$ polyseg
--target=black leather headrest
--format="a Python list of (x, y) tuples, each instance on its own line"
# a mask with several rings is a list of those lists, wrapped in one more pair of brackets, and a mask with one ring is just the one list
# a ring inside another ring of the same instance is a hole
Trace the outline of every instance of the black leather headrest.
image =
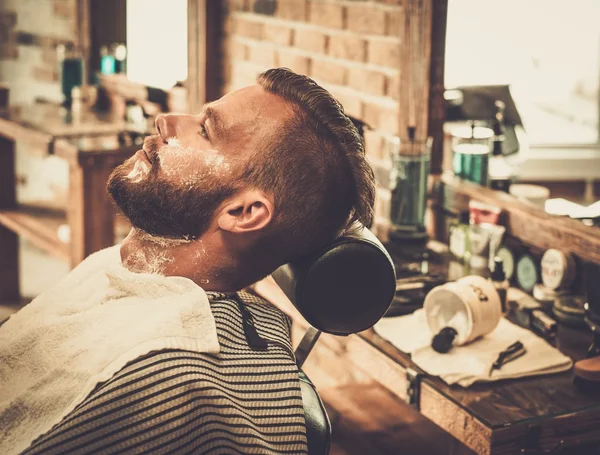
[(354, 234), (341, 237), (319, 254), (278, 268), (273, 274), (275, 281), (308, 322), (315, 328), (324, 332), (339, 335), (347, 335), (370, 328), (380, 319), (390, 306), (395, 293), (395, 270), (391, 258), (379, 240), (366, 228), (362, 228)]

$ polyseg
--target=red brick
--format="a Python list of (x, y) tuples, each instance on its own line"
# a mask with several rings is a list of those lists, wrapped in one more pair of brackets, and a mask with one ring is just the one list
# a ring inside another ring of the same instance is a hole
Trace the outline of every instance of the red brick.
[(386, 95), (398, 101), (400, 97), (400, 72), (398, 71), (392, 76), (388, 76), (387, 81)]
[(19, 56), (19, 50), (17, 45), (15, 44), (0, 44), (0, 59), (3, 60), (14, 60), (18, 58)]
[(329, 55), (338, 58), (362, 62), (366, 60), (366, 41), (359, 37), (348, 34), (335, 34), (330, 36), (329, 45)]
[(386, 34), (392, 36), (397, 36), (401, 37), (404, 35), (405, 19), (404, 9), (400, 7), (399, 8), (387, 12), (387, 17)]
[(11, 28), (7, 28), (5, 27), (0, 24), (0, 43), (5, 44), (15, 43), (15, 35)]
[(237, 61), (232, 64), (231, 70), (232, 78), (230, 82), (232, 89), (235, 89), (254, 84), (256, 83), (256, 78), (261, 72), (265, 70), (264, 66), (258, 65), (248, 61)]
[(332, 94), (344, 108), (344, 112), (348, 115), (360, 119), (363, 114), (363, 103), (358, 94), (353, 93), (346, 90), (336, 90), (335, 88), (331, 88), (331, 92)]
[(368, 41), (368, 61), (371, 63), (396, 69), (398, 69), (400, 64), (401, 41), (396, 38), (389, 38), (373, 38)]
[(372, 159), (381, 160), (385, 158), (386, 152), (385, 154), (384, 140), (382, 136), (376, 131), (365, 129), (364, 133), (365, 147), (366, 154)]
[(42, 48), (42, 61), (47, 64), (50, 65), (57, 65), (58, 63), (58, 56), (56, 50), (51, 48)]
[(298, 27), (295, 32), (295, 41), (294, 43), (295, 47), (312, 52), (324, 54), (327, 48), (327, 42), (328, 38), (325, 33), (317, 29), (310, 27)]
[(347, 68), (335, 62), (325, 58), (316, 58), (312, 60), (311, 69), (311, 76), (322, 81), (340, 85), (345, 85), (347, 78)]
[(15, 26), (16, 24), (16, 12), (12, 11), (1, 11), (0, 14), (0, 26), (6, 27), (7, 28), (11, 28)]
[(230, 45), (229, 50), (230, 48), (230, 54), (231, 58), (239, 60), (247, 60), (249, 52), (247, 44), (244, 43), (235, 39), (232, 39)]
[(230, 10), (235, 11), (233, 10), (242, 11), (248, 11), (249, 9), (249, 1), (247, 0), (229, 0)]
[(35, 80), (42, 82), (47, 82), (51, 83), (59, 81), (58, 74), (57, 70), (41, 67), (34, 67), (33, 72), (33, 76)]
[(378, 217), (389, 219), (390, 215), (391, 203), (391, 197), (390, 190), (385, 188), (377, 188), (376, 194), (375, 211), (375, 215)]
[(59, 17), (67, 19), (75, 15), (75, 11), (72, 3), (68, 0), (54, 0), (54, 14)]
[(347, 6), (347, 29), (357, 33), (380, 35), (384, 35), (386, 31), (386, 11), (379, 5), (370, 3), (368, 4), (353, 4)]
[(306, 21), (308, 17), (308, 0), (279, 0), (277, 3), (276, 17), (277, 16), (281, 18), (286, 19), (297, 21)]
[(310, 22), (321, 26), (340, 29), (344, 28), (345, 11), (344, 6), (334, 2), (322, 1), (310, 1), (309, 12)]
[(348, 86), (372, 95), (381, 96), (385, 96), (386, 82), (386, 75), (379, 71), (361, 67), (354, 67), (349, 70)]
[(249, 50), (248, 59), (249, 60), (257, 64), (270, 68), (278, 66), (277, 63), (276, 48), (273, 44), (264, 42), (260, 42), (258, 43), (253, 43), (248, 45)]
[(387, 133), (398, 134), (399, 126), (399, 109), (397, 103), (389, 103), (373, 101), (369, 101), (364, 103), (363, 119), (366, 123), (377, 129)]
[(270, 23), (265, 23), (263, 27), (263, 39), (279, 45), (288, 46), (292, 44), (293, 31), (290, 27), (282, 25)]
[(241, 17), (235, 17), (233, 23), (235, 34), (246, 37), (256, 39), (262, 39), (263, 23), (256, 21), (251, 21)]
[(310, 71), (310, 60), (308, 57), (301, 55), (296, 52), (286, 49), (278, 49), (278, 65), (284, 67), (288, 68), (297, 73), (300, 74), (308, 75)]

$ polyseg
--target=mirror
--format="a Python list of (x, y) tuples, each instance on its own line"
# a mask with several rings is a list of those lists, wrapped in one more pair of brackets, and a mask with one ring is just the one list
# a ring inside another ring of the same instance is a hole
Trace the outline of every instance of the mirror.
[[(596, 180), (600, 175), (600, 28), (597, 21), (600, 16), (600, 2), (593, 0), (575, 0), (567, 5), (561, 0), (505, 0), (498, 2), (475, 0), (448, 0), (448, 8), (445, 62), (445, 87), (465, 89), (446, 93), (447, 118), (453, 121), (446, 123), (445, 170), (452, 168), (452, 147), (450, 131), (460, 124), (494, 127), (494, 117), (499, 111), (494, 101), (501, 99), (504, 105), (505, 127), (505, 162), (511, 167), (517, 182), (539, 185), (548, 189), (550, 198), (563, 198), (570, 202), (588, 206), (600, 199), (600, 185)], [(555, 203), (553, 208), (582, 213), (581, 209), (567, 203)], [(471, 100), (467, 114), (456, 115), (456, 107)], [(600, 216), (600, 205), (586, 211)]]

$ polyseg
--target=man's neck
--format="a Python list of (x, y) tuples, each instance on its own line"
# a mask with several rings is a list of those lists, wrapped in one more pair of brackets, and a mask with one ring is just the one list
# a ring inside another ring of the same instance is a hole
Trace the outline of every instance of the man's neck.
[(188, 278), (207, 291), (232, 292), (238, 290), (235, 284), (222, 273), (224, 267), (222, 255), (215, 254), (218, 247), (217, 233), (195, 240), (175, 239), (153, 236), (133, 228), (123, 243), (120, 250), (122, 265), (130, 271), (138, 273), (154, 273), (166, 276), (178, 276)]

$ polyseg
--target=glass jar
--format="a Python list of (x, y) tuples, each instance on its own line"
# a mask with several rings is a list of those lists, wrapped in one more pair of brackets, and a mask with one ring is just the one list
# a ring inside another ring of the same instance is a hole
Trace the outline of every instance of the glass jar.
[(426, 238), (425, 216), (427, 201), (427, 187), (430, 170), (430, 162), (432, 139), (428, 138), (424, 140), (406, 139), (395, 137), (389, 142), (389, 151), (391, 156), (392, 166), (390, 174), (391, 206), (390, 219), (391, 223), (390, 238)]
[(487, 187), (489, 180), (489, 163), (492, 146), (493, 130), (486, 127), (460, 127), (452, 130), (452, 169), (454, 174), (461, 179), (470, 181)]

